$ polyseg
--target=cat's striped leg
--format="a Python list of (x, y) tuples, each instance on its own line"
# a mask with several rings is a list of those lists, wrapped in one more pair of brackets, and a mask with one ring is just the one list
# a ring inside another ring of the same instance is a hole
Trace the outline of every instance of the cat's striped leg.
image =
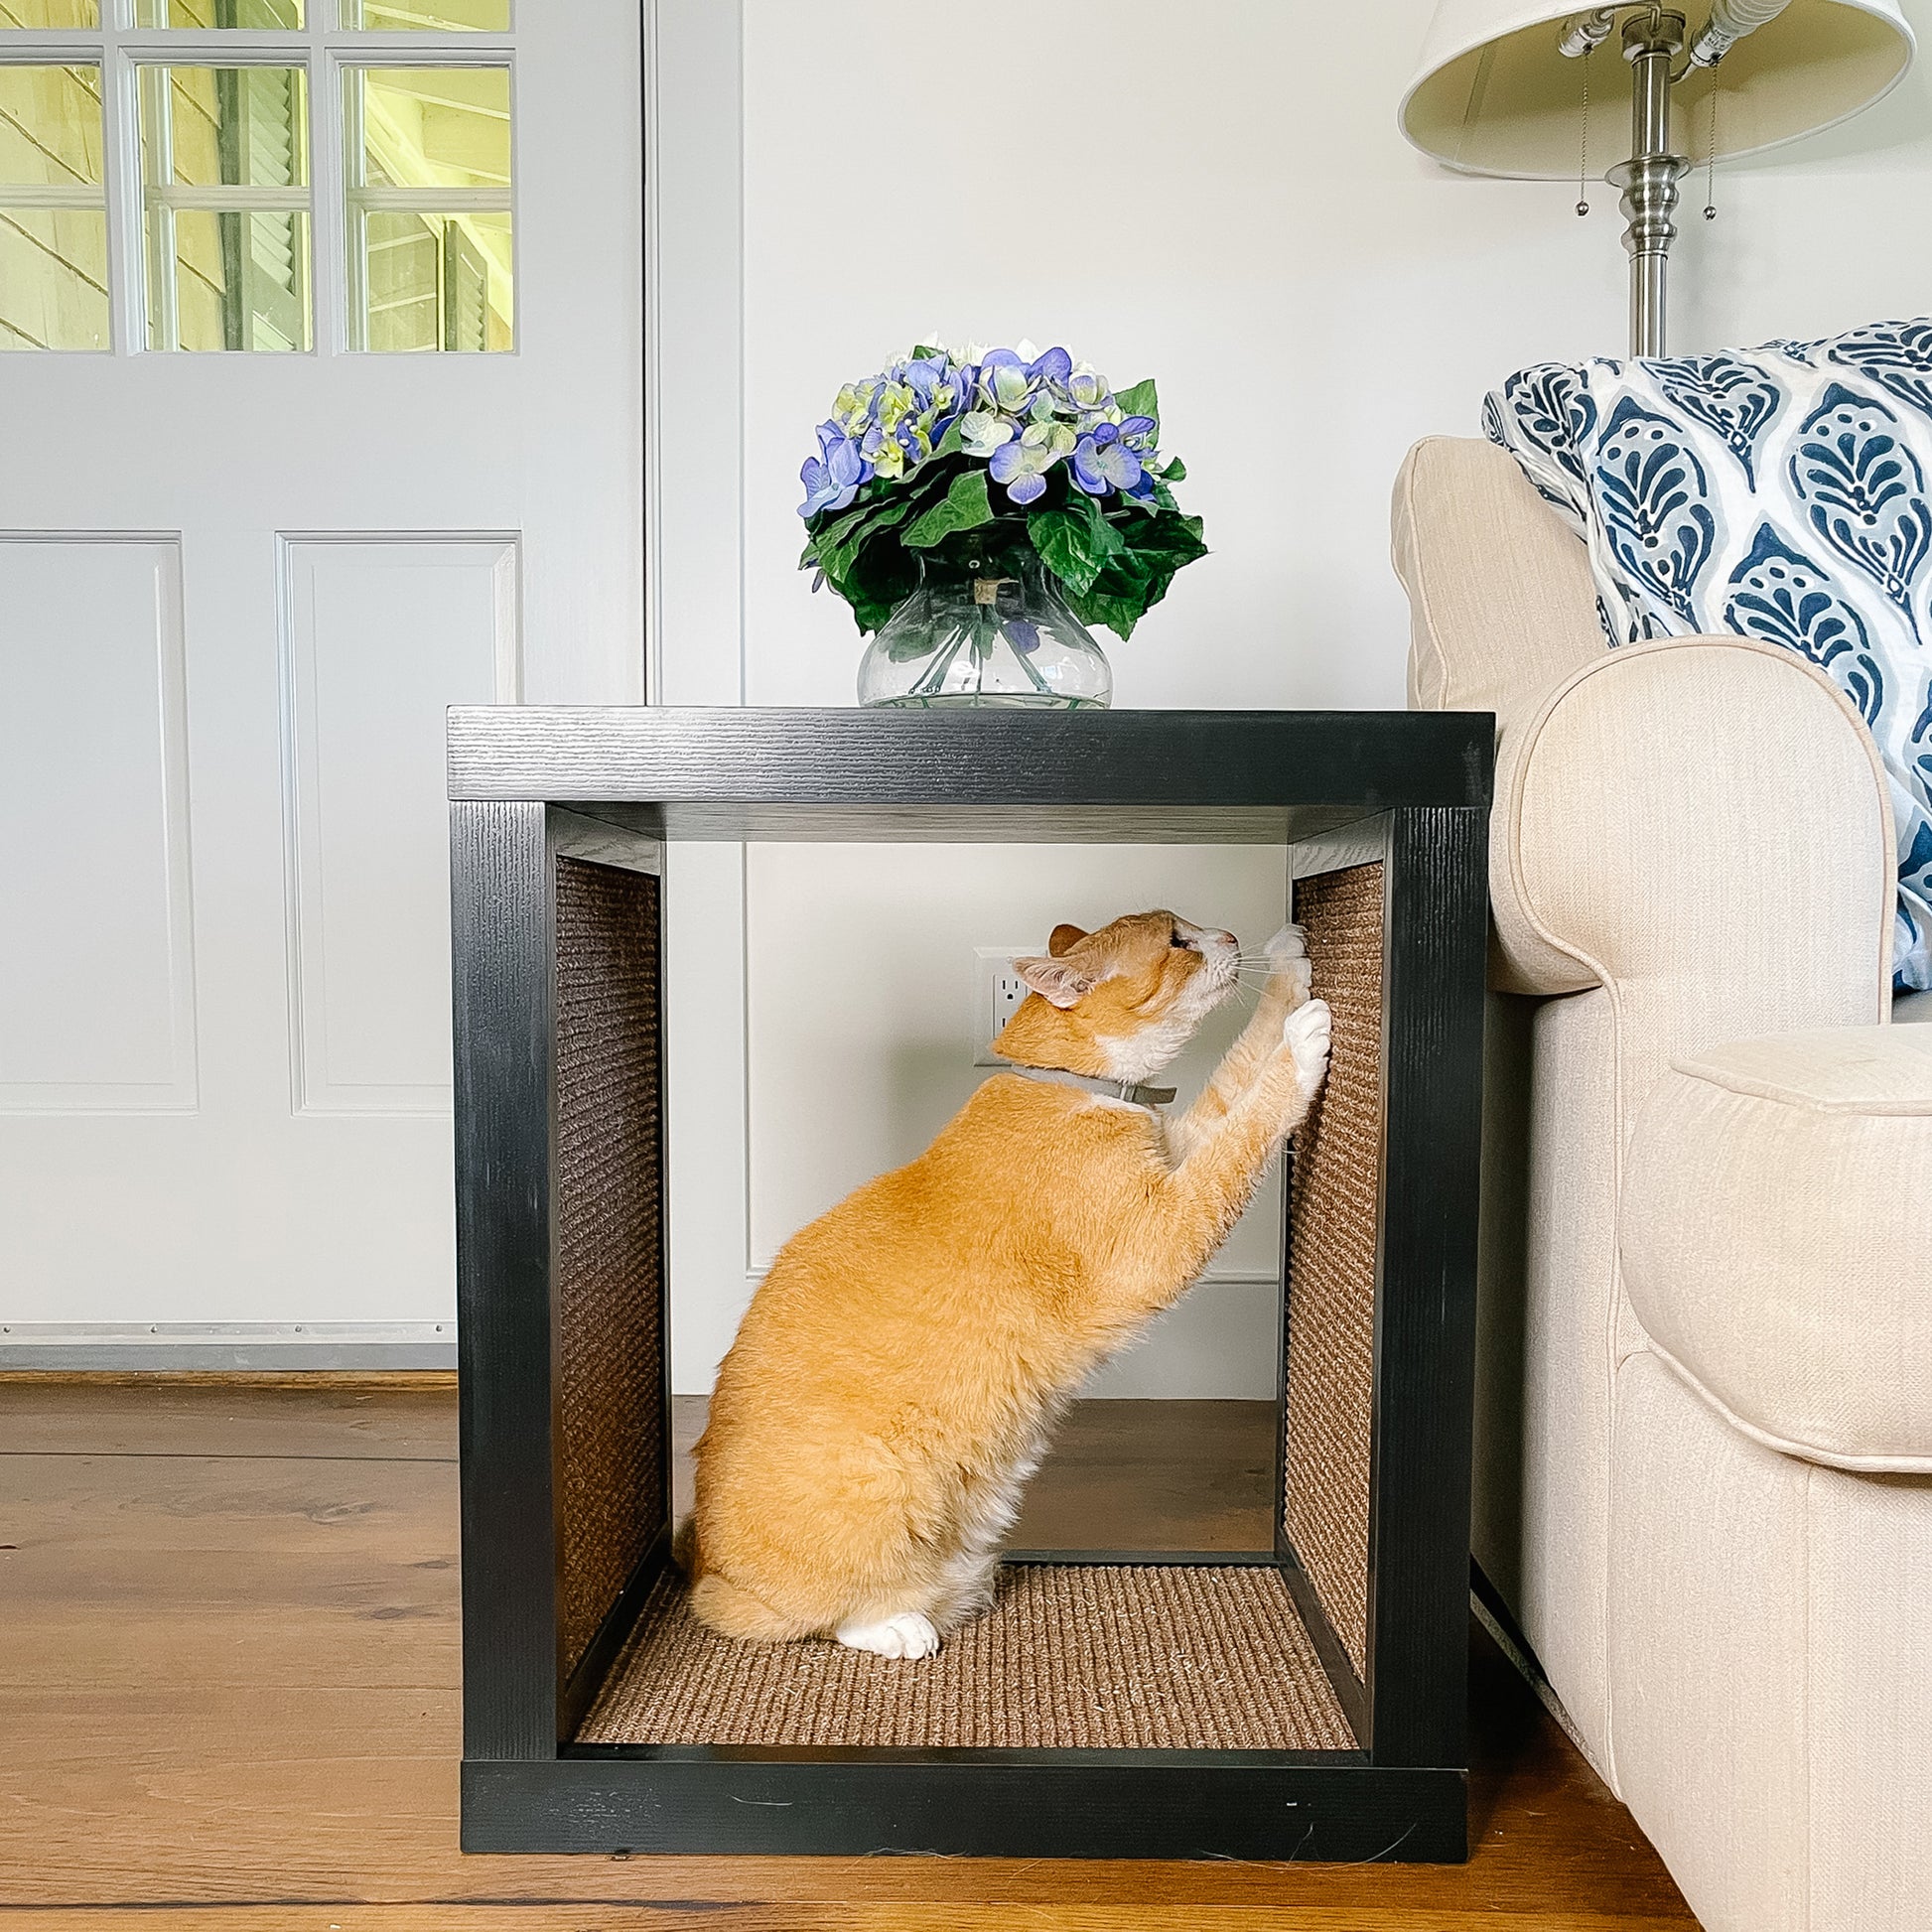
[(1148, 1194), (1145, 1208), (1123, 1227), (1117, 1247), (1118, 1264), (1111, 1276), (1117, 1295), (1138, 1311), (1152, 1313), (1174, 1303), (1212, 1257), (1247, 1204), (1275, 1153), (1302, 1122), (1326, 1076), (1331, 1019), (1325, 1002), (1310, 999), (1295, 1009), (1280, 1026), (1277, 1045), (1252, 1084)]
[(1175, 1161), (1183, 1160), (1200, 1138), (1220, 1123), (1237, 1100), (1251, 1087), (1282, 1042), (1282, 1028), (1289, 1014), (1309, 1001), (1311, 979), (1304, 928), (1291, 921), (1269, 941), (1265, 954), (1271, 970), (1254, 1015), (1192, 1106), (1169, 1127), (1169, 1148)]

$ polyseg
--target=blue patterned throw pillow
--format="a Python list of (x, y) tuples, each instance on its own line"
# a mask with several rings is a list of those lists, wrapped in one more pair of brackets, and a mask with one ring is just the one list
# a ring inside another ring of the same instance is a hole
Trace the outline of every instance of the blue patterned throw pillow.
[(1932, 319), (1869, 326), (1833, 339), (1698, 356), (1538, 366), (1513, 376), (1486, 400), (1483, 425), (1589, 546), (1602, 623), (1612, 645), (1658, 636), (1738, 632), (1789, 647), (1825, 670), (1870, 727), (1888, 774), (1898, 837), (1899, 894), (1892, 962), (1899, 991), (1932, 988)]

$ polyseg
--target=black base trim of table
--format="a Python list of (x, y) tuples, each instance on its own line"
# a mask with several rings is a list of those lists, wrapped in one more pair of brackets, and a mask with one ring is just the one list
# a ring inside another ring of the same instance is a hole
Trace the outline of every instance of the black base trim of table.
[(465, 1761), (462, 1773), (462, 1849), (470, 1853), (677, 1854), (703, 1856), (912, 1856), (1263, 1861), (1281, 1863), (1460, 1863), (1466, 1859), (1466, 1774), (1454, 1769), (1370, 1766), (1359, 1753), (810, 1750), (579, 1745), (553, 1761)]

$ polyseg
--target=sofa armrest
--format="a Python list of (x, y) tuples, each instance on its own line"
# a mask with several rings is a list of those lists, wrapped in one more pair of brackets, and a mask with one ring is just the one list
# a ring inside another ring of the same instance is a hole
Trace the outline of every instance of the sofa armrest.
[(1644, 1104), (1631, 1143), (1617, 1218), (1624, 1288), (1655, 1351), (1735, 1428), (1774, 1449), (1816, 1462), (1863, 1471), (1932, 1473), (1932, 1245), (1924, 1210), (1932, 1191), (1932, 1030), (1913, 1026), (1813, 1031), (1736, 1042), (1677, 1061)]
[(1847, 700), (1818, 669), (1777, 646), (1735, 636), (1666, 639), (1604, 653), (1557, 685), (1519, 733), (1504, 737), (1493, 825), (1491, 879), (1502, 986), (1515, 991), (1558, 994), (1601, 984), (1647, 1039), (1653, 1079), (1672, 1056), (1741, 1035), (1804, 1026), (1852, 1026), (1886, 1016), (1895, 878), (1888, 794), (1874, 744)]

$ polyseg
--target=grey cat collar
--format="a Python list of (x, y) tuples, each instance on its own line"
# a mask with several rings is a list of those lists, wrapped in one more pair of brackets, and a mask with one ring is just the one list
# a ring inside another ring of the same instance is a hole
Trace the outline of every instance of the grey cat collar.
[(1062, 1085), (1149, 1108), (1158, 1107), (1173, 1100), (1177, 1089), (1157, 1087), (1124, 1079), (1113, 1079), (1084, 1075), (1061, 1069), (1032, 1066), (1015, 1063), (1005, 1069), (1026, 1079)]

